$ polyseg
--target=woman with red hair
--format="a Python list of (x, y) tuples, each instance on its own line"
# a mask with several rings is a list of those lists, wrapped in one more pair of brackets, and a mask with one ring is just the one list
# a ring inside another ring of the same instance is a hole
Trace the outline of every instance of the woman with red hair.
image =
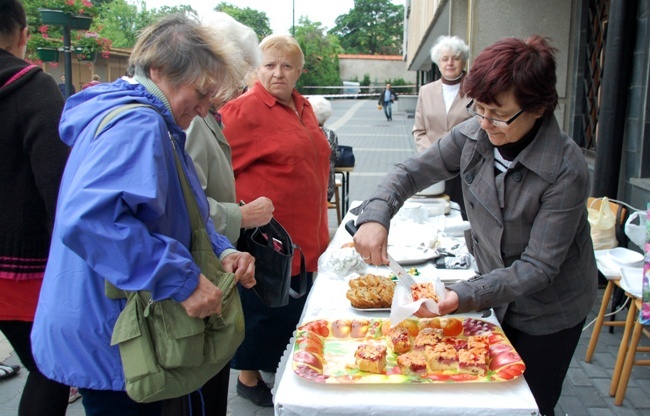
[[(387, 264), (387, 239), (390, 219), (410, 196), (436, 182), (460, 176), (462, 184), (463, 196), (471, 229), (465, 234), (468, 247), (475, 258), (479, 273), (476, 277), (450, 285), (439, 305), (440, 314), (459, 313), (493, 308), (507, 336), (527, 366), (524, 375), (542, 415), (552, 415), (583, 326), (597, 294), (597, 271), (587, 217), (586, 202), (589, 190), (589, 172), (580, 148), (560, 128), (553, 112), (557, 104), (555, 51), (543, 37), (533, 36), (528, 39), (505, 38), (488, 47), (479, 54), (464, 82), (463, 92), (473, 100), (466, 107), (472, 117), (456, 127), (426, 150), (398, 165), (379, 185), (374, 193), (360, 208), (357, 223), (359, 229), (354, 238), (356, 249), (369, 264)], [(429, 310), (421, 307), (417, 316), (433, 316)]]

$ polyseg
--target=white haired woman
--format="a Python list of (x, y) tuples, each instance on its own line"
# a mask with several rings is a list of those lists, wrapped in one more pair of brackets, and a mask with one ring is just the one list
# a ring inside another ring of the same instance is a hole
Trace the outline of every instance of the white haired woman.
[[(270, 199), (262, 196), (244, 205), (239, 205), (236, 198), (234, 174), (232, 168), (231, 149), (222, 131), (219, 110), (227, 100), (236, 98), (243, 90), (239, 88), (227, 99), (216, 97), (211, 100), (208, 115), (204, 117), (196, 117), (185, 131), (187, 135), (185, 148), (192, 159), (202, 187), (206, 194), (210, 208), (210, 215), (217, 231), (227, 237), (235, 246), (242, 228), (251, 228), (267, 224), (273, 216), (273, 205)], [(192, 409), (202, 409), (205, 415), (218, 416), (225, 416), (227, 412), (230, 366), (229, 362), (219, 373), (212, 378), (198, 391), (183, 397), (166, 401), (163, 406), (163, 416), (192, 416)], [(238, 22), (227, 14), (220, 12), (214, 12), (204, 17), (203, 22), (226, 38), (234, 42), (250, 69), (255, 69), (261, 62), (257, 36), (252, 29)], [(243, 78), (239, 85), (244, 85)]]
[[(105, 296), (105, 281), (122, 290), (151, 292), (153, 300), (172, 299), (180, 303), (191, 317), (204, 318), (221, 312), (223, 292), (203, 275), (190, 254), (191, 228), (175, 159), (189, 180), (214, 250), (226, 271), (233, 272), (238, 282), (248, 288), (254, 285), (254, 260), (249, 254), (236, 251), (227, 238), (215, 232), (205, 198), (191, 160), (184, 150), (185, 135), (184, 131), (195, 117), (207, 115), (210, 97), (228, 97), (243, 78), (244, 66), (232, 43), (215, 35), (212, 30), (183, 15), (171, 15), (144, 29), (140, 35), (129, 60), (131, 77), (91, 88), (68, 99), (60, 124), (61, 139), (73, 148), (61, 182), (50, 254), (32, 333), (33, 351), (39, 368), (46, 376), (62, 383), (80, 387), (86, 415), (160, 415), (161, 403), (136, 403), (126, 394), (124, 374), (117, 346), (111, 346), (112, 331), (126, 301)], [(97, 132), (99, 124), (109, 112), (128, 103), (139, 103), (147, 105), (123, 111)]]
[(338, 145), (338, 137), (335, 131), (324, 126), (325, 122), (332, 116), (332, 107), (330, 101), (322, 96), (311, 96), (307, 98), (311, 104), (319, 125), (326, 137), (329, 143), (331, 152), (330, 157), (330, 170), (327, 193), (327, 200), (330, 201), (334, 195), (335, 187), (335, 167), (340, 156), (340, 151)]
[[(471, 117), (465, 108), (471, 99), (462, 93), (461, 86), (466, 74), (465, 68), (469, 57), (469, 48), (463, 40), (455, 36), (440, 36), (431, 50), (431, 59), (438, 67), (441, 73), (441, 78), (420, 88), (412, 132), (418, 152), (423, 151), (449, 132), (451, 128)], [(460, 179), (456, 177), (445, 182), (445, 192), (451, 200), (459, 204), (465, 218), (463, 200)]]

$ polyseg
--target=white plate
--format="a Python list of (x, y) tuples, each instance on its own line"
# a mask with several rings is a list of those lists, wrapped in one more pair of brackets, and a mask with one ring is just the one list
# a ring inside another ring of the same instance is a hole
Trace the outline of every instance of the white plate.
[(597, 264), (598, 270), (609, 280), (618, 280), (621, 278), (620, 271), (620, 266), (615, 263), (608, 254), (610, 250), (608, 249), (606, 250), (595, 250), (594, 252)]
[(638, 267), (642, 265), (644, 258), (642, 254), (632, 250), (622, 247), (619, 247), (609, 250), (609, 255), (611, 259), (618, 264), (623, 267)]
[(631, 267), (621, 267), (621, 277), (620, 286), (627, 292), (641, 299), (642, 294), (643, 268)]
[(391, 308), (360, 308), (352, 307), (353, 310), (360, 312), (390, 312)]
[(394, 258), (396, 262), (402, 265), (407, 265), (420, 264), (436, 258), (440, 255), (435, 249), (430, 248), (426, 249), (418, 247), (400, 246), (388, 246), (388, 253)]

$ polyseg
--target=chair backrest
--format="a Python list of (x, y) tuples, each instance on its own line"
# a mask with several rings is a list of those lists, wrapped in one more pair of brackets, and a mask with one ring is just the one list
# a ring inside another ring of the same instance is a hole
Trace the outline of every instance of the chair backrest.
[[(609, 201), (611, 211), (614, 212), (616, 217), (615, 234), (619, 246), (626, 247), (629, 240), (624, 230), (624, 226), (629, 214), (629, 210), (624, 206), (615, 202)], [(594, 209), (599, 210), (603, 200), (601, 198), (589, 197), (587, 202), (587, 206)]]

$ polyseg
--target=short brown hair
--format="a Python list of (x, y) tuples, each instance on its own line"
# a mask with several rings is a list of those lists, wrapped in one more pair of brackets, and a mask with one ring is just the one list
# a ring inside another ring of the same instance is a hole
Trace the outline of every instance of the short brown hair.
[(495, 97), (511, 90), (520, 107), (528, 111), (541, 111), (545, 113), (552, 112), (558, 104), (558, 97), (556, 89), (556, 64), (554, 54), (558, 50), (550, 46), (549, 39), (535, 35), (525, 40), (514, 38), (505, 38), (484, 49), (477, 57), (463, 83), (463, 90), (465, 94), (474, 99), (483, 103), (501, 105)]

